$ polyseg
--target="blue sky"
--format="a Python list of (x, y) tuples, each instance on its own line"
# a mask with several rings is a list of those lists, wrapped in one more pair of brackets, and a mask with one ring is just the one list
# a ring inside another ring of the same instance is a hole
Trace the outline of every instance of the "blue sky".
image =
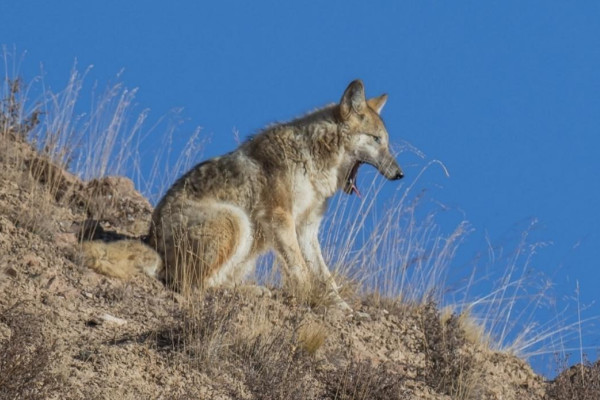
[[(287, 2), (105, 1), (3, 1), (0, 7), (0, 43), (27, 54), (19, 70), (26, 80), (39, 74), (43, 63), (46, 84), (57, 90), (64, 86), (75, 59), (81, 68), (94, 64), (90, 78), (101, 83), (112, 81), (119, 70), (125, 69), (120, 78), (128, 87), (139, 87), (137, 102), (157, 119), (175, 107), (183, 107), (185, 119), (177, 145), (181, 145), (196, 125), (213, 138), (202, 154), (209, 156), (231, 150), (236, 144), (232, 131), (237, 130), (243, 137), (274, 121), (290, 119), (315, 107), (337, 100), (348, 83), (359, 76), (365, 83), (368, 96), (387, 92), (390, 97), (383, 114), (393, 143), (409, 143), (426, 155), (424, 159), (403, 152), (398, 158), (410, 180), (432, 159), (442, 160), (451, 175), (446, 178), (439, 167), (428, 169), (418, 184), (427, 190), (431, 204), (442, 204), (469, 220), (474, 230), (457, 261), (464, 267), (477, 251), (486, 251), (486, 236), (493, 244), (513, 243), (533, 217), (539, 221), (531, 239), (553, 243), (537, 253), (532, 266), (555, 280), (558, 303), (573, 296), (577, 281), (581, 282), (581, 304), (588, 305), (587, 316), (600, 315), (600, 307), (595, 303), (600, 275), (600, 197), (598, 149), (600, 144), (600, 2), (476, 2), (379, 2), (345, 1), (294, 3)], [(598, 334), (587, 337), (586, 346), (599, 347)], [(146, 150), (151, 160), (154, 144), (150, 136)], [(386, 186), (382, 198), (393, 190)]]

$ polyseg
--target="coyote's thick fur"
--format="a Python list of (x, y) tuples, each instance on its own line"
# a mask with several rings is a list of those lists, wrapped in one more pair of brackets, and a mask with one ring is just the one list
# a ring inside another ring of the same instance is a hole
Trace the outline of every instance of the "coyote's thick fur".
[(339, 188), (349, 194), (358, 193), (356, 177), (359, 166), (364, 163), (372, 165), (385, 177), (392, 180), (402, 178), (403, 173), (390, 152), (388, 134), (379, 114), (387, 99), (386, 94), (366, 101), (363, 83), (357, 79), (347, 87), (339, 104), (330, 105), (288, 123), (273, 125), (249, 139), (233, 152), (200, 163), (175, 182), (154, 210), (148, 244), (159, 253), (163, 261), (157, 275), (176, 290), (183, 291), (199, 288), (237, 284), (253, 269), (256, 256), (273, 248), (280, 259), (285, 282), (291, 290), (300, 292), (313, 282), (321, 282), (332, 299), (343, 308), (349, 308), (337, 292), (337, 287), (323, 258), (318, 240), (319, 227), (329, 199)]

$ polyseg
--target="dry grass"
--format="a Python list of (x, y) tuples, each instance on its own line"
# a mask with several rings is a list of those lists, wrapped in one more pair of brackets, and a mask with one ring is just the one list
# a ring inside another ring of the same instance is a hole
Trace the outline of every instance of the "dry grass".
[(25, 398), (30, 399), (45, 399), (60, 390), (64, 385), (61, 375), (51, 369), (59, 353), (56, 342), (44, 334), (44, 321), (42, 317), (21, 312), (17, 304), (0, 314), (0, 323), (5, 324), (10, 331), (10, 337), (4, 342), (0, 342), (0, 398), (5, 399)]
[(457, 315), (452, 307), (449, 306), (444, 308), (440, 312), (441, 325), (450, 324), (452, 319), (456, 319), (457, 325), (468, 342), (474, 344), (484, 344), (488, 346), (490, 340), (484, 326), (478, 323), (470, 314), (469, 309), (463, 310)]
[[(313, 374), (315, 366), (314, 356), (325, 340), (325, 333), (322, 326), (316, 323), (302, 324), (302, 312), (291, 314), (277, 327), (272, 324), (272, 318), (268, 318), (266, 304), (260, 298), (248, 297), (243, 292), (222, 290), (209, 290), (204, 297), (193, 299), (188, 297), (181, 318), (180, 325), (166, 327), (156, 334), (157, 344), (161, 349), (178, 351), (183, 361), (217, 379), (225, 373), (233, 373), (236, 379), (243, 381), (245, 389), (250, 392), (254, 398), (275, 399), (304, 398), (314, 398), (315, 391)], [(252, 310), (251, 317), (241, 311), (247, 307)], [(238, 396), (239, 392), (234, 391), (231, 395)]]
[(351, 361), (345, 368), (329, 373), (326, 378), (326, 398), (344, 400), (393, 400), (410, 399), (414, 398), (410, 391), (403, 387), (403, 376), (392, 372), (382, 364), (376, 366), (368, 361)]
[[(374, 201), (384, 184), (383, 178), (374, 176), (369, 187), (363, 191), (365, 200), (360, 201), (352, 197), (344, 196), (335, 201), (322, 229), (322, 239), (325, 258), (335, 271), (344, 294), (355, 302), (374, 294), (383, 307), (395, 307), (389, 303), (426, 304), (432, 301), (460, 316), (462, 326), (471, 340), (484, 342), (491, 350), (506, 351), (526, 359), (582, 349), (581, 332), (598, 320), (598, 316), (580, 317), (581, 308), (565, 301), (557, 302), (552, 292), (553, 284), (546, 276), (536, 271), (534, 264), (535, 255), (548, 244), (533, 241), (532, 234), (536, 229), (537, 221), (533, 220), (505, 246), (492, 246), (463, 270), (454, 266), (456, 253), (473, 228), (460, 215), (453, 230), (443, 230), (438, 221), (442, 216), (448, 221), (448, 209), (442, 205), (438, 208), (426, 205), (425, 192), (413, 193), (422, 174), (433, 167), (440, 166), (443, 172), (447, 172), (441, 163), (434, 160), (425, 166), (415, 179), (406, 186), (400, 186), (395, 196), (382, 208)], [(556, 309), (555, 315), (544, 321), (537, 320), (549, 308)]]
[[(273, 316), (269, 314), (269, 303), (259, 298), (245, 296), (242, 292), (219, 290), (210, 292), (203, 298), (190, 301), (178, 327), (170, 326), (157, 335), (160, 348), (177, 350), (189, 364), (212, 375), (215, 379), (226, 371), (236, 371), (237, 378), (243, 381), (252, 398), (283, 399), (294, 398), (369, 399), (410, 399), (413, 392), (404, 386), (405, 380), (397, 365), (375, 364), (368, 360), (357, 360), (350, 354), (338, 354), (344, 360), (344, 367), (322, 369), (322, 360), (318, 355), (328, 337), (326, 324), (307, 317), (313, 315), (308, 309), (300, 307), (275, 326)], [(447, 394), (456, 399), (476, 399), (480, 393), (477, 368), (471, 355), (464, 349), (469, 346), (463, 330), (461, 317), (452, 315), (443, 321), (434, 303), (411, 311), (421, 316), (422, 347), (426, 357), (425, 368), (418, 373), (432, 391)], [(250, 318), (244, 310), (252, 310)]]
[(23, 91), (23, 82), (21, 78), (9, 79), (7, 75), (5, 85), (3, 86), (2, 97), (0, 104), (0, 131), (3, 137), (10, 135), (23, 139), (27, 138), (34, 128), (39, 125), (41, 112), (38, 108), (26, 114), (24, 110), (25, 100), (22, 95)]
[(424, 334), (425, 341), (424, 346), (425, 354), (427, 359), (429, 372), (424, 374), (429, 384), (440, 392), (449, 395), (455, 399), (475, 399), (479, 389), (477, 388), (478, 378), (477, 367), (471, 354), (465, 350), (466, 339), (465, 332), (461, 326), (461, 317), (454, 315), (441, 317), (435, 304), (431, 303), (424, 306), (424, 311), (421, 315), (421, 328)]
[(600, 398), (600, 362), (592, 363), (586, 360), (579, 364), (569, 367), (565, 360), (556, 363), (562, 366), (558, 372), (560, 373), (551, 384), (547, 392), (547, 400), (595, 400)]
[(318, 350), (322, 347), (327, 337), (327, 329), (325, 325), (317, 322), (310, 322), (298, 328), (298, 341), (301, 349), (311, 356), (314, 356)]

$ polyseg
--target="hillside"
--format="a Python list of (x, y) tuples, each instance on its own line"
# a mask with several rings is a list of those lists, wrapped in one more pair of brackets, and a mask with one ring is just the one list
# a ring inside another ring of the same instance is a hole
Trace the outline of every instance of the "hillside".
[[(408, 304), (374, 295), (352, 298), (353, 306), (366, 315), (351, 319), (334, 311), (300, 304), (275, 287), (271, 297), (261, 296), (246, 287), (236, 291), (215, 290), (186, 299), (166, 289), (161, 283), (141, 274), (125, 282), (99, 275), (84, 267), (79, 241), (92, 238), (111, 239), (118, 235), (139, 236), (145, 234), (152, 207), (127, 178), (110, 177), (84, 182), (38, 152), (15, 126), (4, 125), (0, 131), (0, 398), (101, 399), (157, 398), (266, 399), (526, 399), (563, 398), (567, 392), (537, 376), (525, 362), (509, 354), (489, 350), (478, 327), (466, 317), (439, 311), (435, 304)], [(591, 367), (587, 382), (596, 378)], [(566, 386), (575, 380), (566, 378)]]

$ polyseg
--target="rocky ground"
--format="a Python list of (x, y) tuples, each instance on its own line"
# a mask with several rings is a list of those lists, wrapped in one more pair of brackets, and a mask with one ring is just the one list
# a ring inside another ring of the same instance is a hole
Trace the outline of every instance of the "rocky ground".
[(439, 311), (434, 304), (405, 304), (373, 295), (353, 298), (354, 307), (367, 315), (353, 319), (329, 310), (299, 304), (275, 287), (271, 297), (257, 295), (251, 290), (214, 290), (185, 299), (165, 288), (160, 282), (141, 274), (126, 281), (100, 275), (84, 267), (80, 250), (80, 240), (92, 238), (110, 240), (119, 235), (138, 236), (145, 234), (152, 207), (127, 178), (109, 177), (84, 183), (39, 153), (17, 132), (6, 129), (0, 133), (0, 398), (97, 399), (197, 399), (541, 399), (598, 398), (598, 365), (567, 370), (555, 383), (547, 383), (523, 361), (511, 355), (489, 350), (480, 331), (467, 317)]

